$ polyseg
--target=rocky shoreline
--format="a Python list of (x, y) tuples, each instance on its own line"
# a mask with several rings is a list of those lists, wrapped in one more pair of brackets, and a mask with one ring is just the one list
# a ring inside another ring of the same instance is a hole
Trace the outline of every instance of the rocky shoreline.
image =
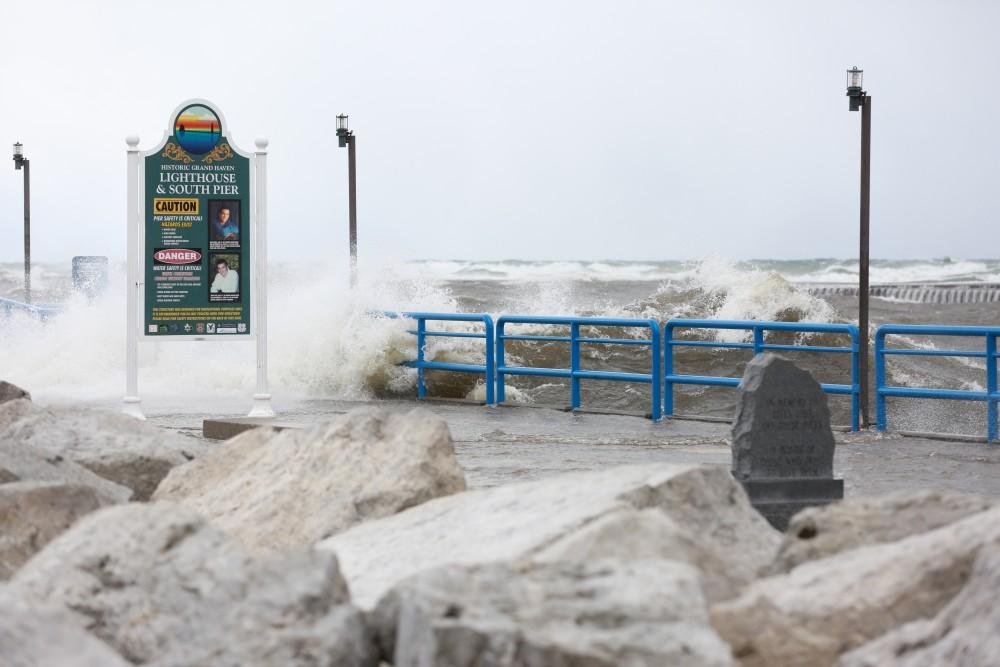
[(13, 667), (220, 666), (539, 666), (594, 667), (665, 665), (992, 665), (1000, 655), (1000, 615), (992, 599), (1000, 588), (1000, 506), (994, 498), (926, 490), (850, 499), (798, 513), (782, 534), (755, 511), (740, 484), (723, 467), (664, 463), (615, 467), (468, 491), (446, 423), (422, 408), (405, 412), (361, 409), (312, 428), (281, 432), (257, 428), (215, 447), (123, 416), (96, 411), (35, 406), (26, 392), (0, 384), (0, 662)]

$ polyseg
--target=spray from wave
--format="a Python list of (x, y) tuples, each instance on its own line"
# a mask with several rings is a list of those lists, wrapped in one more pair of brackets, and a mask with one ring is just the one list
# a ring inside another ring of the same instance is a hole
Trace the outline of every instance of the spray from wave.
[[(272, 390), (299, 396), (363, 399), (412, 389), (414, 372), (396, 364), (414, 356), (414, 340), (406, 331), (412, 322), (373, 316), (382, 310), (423, 310), (453, 312), (458, 309), (448, 290), (424, 281), (400, 279), (387, 270), (375, 272), (352, 291), (343, 272), (311, 266), (300, 270), (278, 265), (273, 270), (269, 288), (269, 365)], [(44, 323), (18, 312), (0, 321), (0, 377), (25, 387), (42, 400), (110, 399), (124, 394), (125, 368), (125, 279), (123, 267), (113, 269), (107, 293), (91, 302), (78, 295), (66, 295), (61, 314)], [(228, 339), (205, 341), (139, 341), (140, 395), (246, 395), (255, 385), (255, 347), (253, 341)]]

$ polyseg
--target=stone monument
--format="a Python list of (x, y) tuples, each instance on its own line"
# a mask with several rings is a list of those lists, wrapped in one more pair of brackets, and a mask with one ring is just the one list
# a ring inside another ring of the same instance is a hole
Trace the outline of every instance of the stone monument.
[(834, 438), (830, 426), (830, 415), (826, 395), (811, 374), (781, 356), (767, 353), (755, 357), (747, 366), (739, 388), (738, 404), (732, 427), (732, 473), (747, 492), (754, 507), (776, 528), (784, 531), (792, 515), (807, 507), (827, 504), (843, 498), (843, 480), (833, 479)]

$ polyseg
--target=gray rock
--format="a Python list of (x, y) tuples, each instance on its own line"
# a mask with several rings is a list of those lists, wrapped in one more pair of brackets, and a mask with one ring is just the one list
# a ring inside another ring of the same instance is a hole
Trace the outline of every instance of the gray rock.
[(793, 517), (785, 534), (775, 562), (770, 571), (774, 573), (786, 572), (804, 562), (826, 557), (865, 545), (889, 542), (932, 530), (998, 505), (997, 499), (946, 491), (926, 490), (922, 491), (905, 491), (879, 497), (851, 499), (823, 507), (806, 509)]
[[(121, 486), (99, 476), (59, 454), (33, 447), (26, 447), (19, 443), (8, 439), (0, 431), (0, 484), (22, 481), (48, 482), (88, 486), (94, 488), (104, 500), (115, 502), (126, 502), (132, 495), (131, 489)], [(23, 399), (0, 405), (0, 413), (8, 414), (14, 410), (24, 409), (31, 410), (33, 404)]]
[(54, 407), (41, 408), (23, 400), (0, 405), (0, 440), (19, 448), (31, 448), (45, 451), (81, 465), (98, 475), (133, 490), (135, 500), (147, 500), (170, 469), (209, 451), (210, 445), (121, 414), (89, 409)]
[(334, 557), (317, 551), (254, 557), (236, 542), (185, 508), (169, 503), (118, 505), (90, 514), (44, 548), (19, 570), (9, 585), (19, 593), (64, 606), (77, 614), (82, 625), (133, 663), (175, 667), (256, 665), (261, 667), (314, 666), (364, 666), (378, 664), (375, 648), (360, 611), (350, 604), (348, 591)]
[(61, 607), (39, 603), (12, 592), (5, 587), (0, 587), (0, 663), (5, 667), (130, 667), (128, 663), (108, 646), (81, 628), (71, 614)]
[[(424, 569), (449, 563), (470, 565), (498, 561), (565, 559), (577, 546), (579, 559), (622, 556), (621, 545), (607, 537), (622, 534), (621, 526), (649, 524), (648, 517), (628, 517), (647, 511), (660, 513), (680, 528), (676, 531), (661, 522), (647, 544), (635, 552), (642, 557), (691, 560), (691, 554), (706, 550), (725, 563), (726, 577), (708, 588), (714, 592), (746, 585), (773, 560), (780, 537), (750, 506), (745, 494), (726, 469), (718, 467), (666, 464), (647, 464), (574, 474), (468, 492), (433, 500), (394, 516), (366, 522), (320, 543), (319, 549), (336, 551), (356, 603), (368, 609), (394, 584)], [(709, 577), (716, 565), (705, 568)], [(643, 539), (636, 535), (633, 545)]]
[(841, 667), (923, 667), (929, 665), (947, 665), (951, 667), (982, 667), (996, 664), (1000, 655), (1000, 608), (995, 601), (1000, 587), (1000, 540), (982, 546), (968, 582), (960, 593), (932, 620), (922, 620), (907, 624), (845, 655), (837, 665)]
[(1000, 538), (1000, 507), (966, 517), (944, 527), (893, 542), (862, 547), (800, 565), (788, 573), (756, 581), (736, 599), (714, 605), (710, 611), (711, 623), (732, 647), (734, 654), (745, 667), (760, 666), (776, 667), (806, 665), (821, 667), (834, 664), (840, 655), (876, 638), (902, 624), (935, 616), (965, 585), (979, 551)]
[(30, 393), (18, 386), (8, 382), (0, 380), (0, 404), (10, 401), (21, 399), (31, 400), (31, 396)]
[(110, 503), (92, 487), (76, 484), (28, 481), (0, 484), (0, 580), (6, 580), (26, 561), (55, 537), (70, 527), (80, 517)]
[(316, 542), (365, 520), (387, 516), (437, 497), (465, 490), (464, 476), (457, 461), (446, 422), (423, 408), (403, 413), (367, 408), (353, 411), (330, 422), (306, 429), (277, 432), (270, 429), (253, 429), (228, 441), (212, 454), (172, 471), (156, 491), (155, 499), (183, 502), (253, 549), (308, 548)]
[(707, 611), (697, 571), (689, 565), (664, 560), (602, 561), (575, 564), (447, 566), (427, 571), (402, 582), (381, 600), (373, 615), (385, 654), (398, 667), (465, 667), (471, 665), (490, 665), (494, 667), (614, 667), (734, 665), (729, 649), (707, 624)]

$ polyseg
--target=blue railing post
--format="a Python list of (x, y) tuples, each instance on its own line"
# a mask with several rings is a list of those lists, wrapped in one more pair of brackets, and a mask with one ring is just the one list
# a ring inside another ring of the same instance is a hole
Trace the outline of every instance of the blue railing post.
[(986, 365), (987, 381), (986, 385), (987, 397), (987, 420), (988, 442), (998, 441), (998, 407), (1000, 407), (1000, 398), (998, 394), (997, 363), (998, 356), (997, 345), (997, 333), (991, 333), (986, 335)]
[(505, 366), (504, 342), (505, 321), (501, 317), (496, 324), (496, 354), (494, 370), (496, 381), (496, 400), (498, 404), (505, 402), (505, 383), (504, 374), (497, 370)]
[(578, 375), (580, 368), (580, 342), (579, 340), (580, 328), (579, 322), (575, 322), (570, 325), (571, 351), (571, 407), (574, 411), (579, 408), (581, 403), (580, 388), (580, 379)]
[[(876, 381), (875, 388), (876, 410), (876, 427), (879, 432), (885, 432), (887, 426), (886, 411), (886, 397), (882, 390), (885, 385), (886, 375), (886, 361), (884, 352), (885, 348), (885, 333), (881, 327), (876, 331), (875, 344), (875, 359)], [(856, 369), (852, 369), (852, 373), (856, 373)]]
[(764, 329), (760, 326), (753, 326), (753, 355), (756, 356), (762, 352), (764, 347)]
[(661, 388), (663, 384), (662, 368), (663, 369), (661, 354), (663, 349), (661, 345), (660, 327), (658, 322), (654, 320), (650, 320), (652, 361), (651, 365), (652, 377), (651, 408), (651, 418), (655, 423), (661, 420)]
[(489, 315), (484, 315), (485, 333), (486, 337), (485, 342), (486, 371), (485, 375), (486, 397), (486, 403), (490, 405), (495, 405), (496, 364), (495, 363), (495, 338), (494, 323), (492, 319)]
[(663, 327), (664, 333), (664, 377), (665, 381), (664, 402), (664, 414), (667, 416), (672, 416), (674, 411), (674, 383), (671, 378), (674, 374), (673, 357), (673, 324), (668, 321)]
[(424, 350), (426, 327), (426, 320), (422, 317), (417, 317), (417, 384), (418, 398), (422, 398), (426, 396), (426, 390), (424, 382), (424, 370), (422, 365), (425, 360)]

